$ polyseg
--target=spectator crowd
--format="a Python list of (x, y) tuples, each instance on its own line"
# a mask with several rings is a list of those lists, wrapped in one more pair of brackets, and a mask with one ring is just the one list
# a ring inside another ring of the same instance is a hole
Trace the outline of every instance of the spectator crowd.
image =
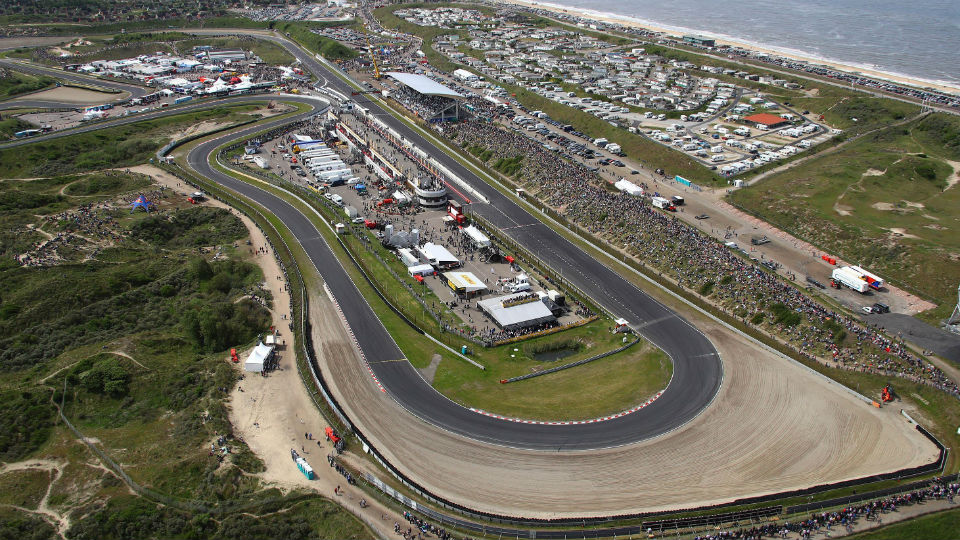
[(444, 134), (462, 147), (488, 149), (499, 158), (522, 156), (522, 166), (516, 177), (526, 190), (582, 229), (637, 257), (645, 265), (684, 288), (707, 296), (722, 309), (748, 323), (761, 327), (805, 357), (843, 368), (902, 378), (931, 385), (960, 397), (960, 388), (937, 367), (909, 350), (901, 340), (887, 335), (878, 327), (865, 325), (812, 299), (797, 287), (757, 264), (736, 254), (730, 249), (693, 226), (652, 208), (646, 200), (617, 191), (584, 165), (564, 159), (535, 140), (488, 122), (464, 122), (443, 127)]
[(884, 522), (882, 516), (895, 512), (900, 507), (923, 503), (928, 500), (947, 500), (952, 503), (960, 488), (960, 484), (947, 482), (942, 479), (934, 479), (929, 487), (907, 493), (903, 493), (847, 507), (837, 510), (814, 513), (807, 519), (795, 522), (773, 523), (697, 536), (693, 540), (759, 540), (763, 538), (787, 538), (794, 534), (805, 540), (822, 533), (826, 537), (830, 537), (834, 528), (841, 529), (840, 536), (854, 533), (854, 527), (861, 519), (880, 525)]

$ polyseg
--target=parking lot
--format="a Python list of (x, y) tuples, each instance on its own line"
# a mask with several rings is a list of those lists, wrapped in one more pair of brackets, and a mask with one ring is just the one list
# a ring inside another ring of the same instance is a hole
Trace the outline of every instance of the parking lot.
[[(456, 314), (475, 336), (492, 336), (501, 329), (476, 305), (478, 301), (523, 292), (539, 295), (548, 293), (549, 287), (533, 269), (521, 267), (493, 241), (489, 247), (479, 245), (463, 231), (463, 226), (450, 216), (445, 205), (431, 210), (415, 205), (408, 185), (384, 179), (372, 165), (364, 164), (360, 153), (338, 140), (327, 140), (327, 145), (349, 168), (352, 175), (349, 181), (324, 183), (307, 171), (290, 144), (290, 134), (262, 143), (258, 153), (246, 156), (241, 160), (251, 168), (261, 168), (253, 161), (257, 157), (263, 160), (269, 170), (288, 180), (310, 188), (344, 209), (343, 222), (364, 223), (380, 241), (394, 242), (419, 258), (416, 264), (423, 265), (428, 261), (416, 250), (419, 244), (432, 243), (446, 248), (460, 262), (451, 272), (469, 273), (483, 288), (466, 294), (462, 291), (455, 292), (441, 272), (423, 272), (421, 285), (430, 289), (448, 310)], [(369, 130), (354, 115), (344, 114), (339, 118), (367, 140), (370, 149), (387, 158), (395, 168), (407, 175), (425, 174), (420, 166)], [(557, 324), (563, 325), (578, 321), (583, 318), (567, 308), (557, 319)]]

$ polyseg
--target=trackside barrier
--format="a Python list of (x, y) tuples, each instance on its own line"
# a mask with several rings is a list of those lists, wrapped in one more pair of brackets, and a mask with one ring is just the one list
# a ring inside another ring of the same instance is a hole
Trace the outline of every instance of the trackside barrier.
[[(480, 532), (508, 536), (531, 538), (591, 538), (617, 536), (642, 533), (645, 529), (643, 525), (612, 528), (585, 529), (586, 525), (594, 526), (612, 522), (678, 514), (687, 512), (708, 511), (737, 505), (750, 504), (833, 489), (842, 485), (851, 485), (877, 481), (877, 477), (873, 476), (836, 484), (829, 484), (792, 492), (736, 500), (732, 502), (696, 508), (648, 513), (591, 518), (535, 519), (497, 515), (473, 510), (434, 495), (396, 469), (371, 443), (359, 428), (348, 423), (354, 433), (374, 458), (405, 486), (418, 495), (442, 508), (462, 515), (497, 523), (527, 526), (552, 526), (568, 524), (585, 528), (570, 531), (517, 529), (497, 527), (464, 520), (421, 505), (405, 496), (393, 491), (393, 498), (405, 506), (441, 523)], [(306, 353), (312, 361), (307, 363), (312, 373), (314, 381), (320, 385), (325, 399), (337, 415), (346, 419), (341, 407), (329, 392), (313, 356), (313, 347), (308, 347)], [(935, 442), (941, 449), (940, 459), (936, 463), (883, 475), (891, 479), (904, 474), (923, 474), (917, 469), (936, 470), (945, 462), (946, 450), (940, 443)], [(304, 303), (299, 311), (304, 330), (303, 341), (306, 347), (310, 334), (306, 330)], [(375, 486), (384, 484), (373, 476), (368, 474), (363, 476)], [(747, 519), (753, 519), (755, 510), (742, 513), (732, 513), (727, 515), (743, 515)], [(922, 433), (934, 440), (927, 432), (918, 426)], [(390, 495), (390, 491), (380, 490)]]
[(510, 383), (528, 379), (579, 366), (623, 351), (631, 347), (639, 342), (640, 338), (638, 336), (635, 340), (615, 349), (584, 359), (574, 362), (537, 372), (523, 375), (507, 379), (501, 381), (502, 384)]

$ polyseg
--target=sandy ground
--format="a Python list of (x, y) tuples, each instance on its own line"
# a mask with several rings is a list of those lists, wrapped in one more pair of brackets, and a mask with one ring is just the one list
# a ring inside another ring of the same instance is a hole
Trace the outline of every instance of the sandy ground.
[[(873, 78), (892, 81), (920, 88), (934, 88), (938, 90), (954, 94), (960, 93), (959, 88), (923, 81), (918, 81), (910, 78), (862, 68), (849, 66), (840, 63), (794, 54), (789, 54), (756, 45), (721, 39), (716, 39), (716, 44), (727, 45), (783, 57), (806, 61), (812, 64), (829, 66), (838, 70), (853, 73), (859, 73)], [(675, 31), (622, 17), (608, 16), (593, 13), (585, 14), (576, 8), (549, 6), (534, 1), (522, 0), (502, 0), (506, 2), (566, 14), (578, 15), (586, 19), (590, 19), (632, 27), (641, 28), (677, 37), (682, 35)]]
[[(194, 135), (212, 131), (228, 124), (210, 120), (197, 123), (179, 131), (175, 132), (170, 135), (170, 140), (176, 140), (185, 138)], [(218, 206), (227, 207), (222, 205), (216, 201), (212, 201)]]
[(115, 94), (102, 92), (72, 87), (62, 86), (22, 96), (13, 101), (21, 101), (25, 100), (34, 101), (44, 101), (61, 102), (83, 104), (87, 105), (108, 103), (123, 98), (127, 97), (127, 93)]
[[(326, 425), (314, 405), (296, 370), (288, 326), (290, 313), (290, 299), (278, 265), (272, 253), (259, 253), (251, 259), (264, 271), (266, 285), (273, 297), (272, 324), (280, 330), (280, 368), (266, 377), (248, 374), (236, 387), (230, 397), (230, 417), (235, 431), (264, 462), (266, 471), (257, 475), (266, 483), (284, 490), (312, 489), (335, 501), (364, 521), (381, 538), (392, 536), (394, 522), (406, 523), (402, 517), (370, 497), (366, 497), (369, 507), (363, 510), (359, 506), (359, 499), (365, 495), (360, 490), (348, 485), (343, 477), (327, 465), (326, 456), (335, 450), (325, 439), (323, 429)], [(186, 196), (194, 189), (156, 167), (145, 165), (130, 169), (151, 176), (154, 180)], [(306, 479), (290, 459), (290, 448), (296, 449), (314, 468), (318, 478), (312, 481)], [(249, 229), (253, 249), (266, 246), (264, 235), (246, 215), (235, 212)], [(205, 204), (230, 209), (227, 205), (210, 198)], [(304, 433), (312, 433), (314, 441), (305, 440)], [(342, 487), (342, 495), (333, 494), (336, 486)], [(248, 351), (237, 351), (243, 359)], [(241, 373), (242, 367), (237, 365), (237, 373)]]
[(692, 507), (863, 476), (928, 462), (936, 458), (936, 449), (891, 408), (879, 410), (859, 400), (843, 388), (794, 363), (764, 351), (713, 322), (697, 322), (724, 357), (725, 379), (716, 401), (695, 420), (665, 436), (630, 446), (592, 452), (548, 453), (491, 446), (444, 432), (399, 409), (391, 397), (378, 390), (350, 345), (342, 326), (317, 303), (313, 305), (312, 318), (321, 367), (333, 384), (335, 394), (355, 422), (374, 440), (374, 444), (399, 468), (437, 494), (483, 511), (532, 517), (590, 516)]

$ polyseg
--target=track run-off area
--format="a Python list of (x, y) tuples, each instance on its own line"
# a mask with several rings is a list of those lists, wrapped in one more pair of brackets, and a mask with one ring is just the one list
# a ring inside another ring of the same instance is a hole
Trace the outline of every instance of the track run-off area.
[[(190, 170), (255, 202), (279, 217), (301, 246), (338, 303), (363, 354), (362, 359), (323, 289), (310, 291), (313, 338), (321, 373), (346, 415), (395, 468), (437, 496), (478, 511), (502, 515), (544, 519), (617, 515), (697, 507), (879, 474), (936, 461), (939, 451), (892, 408), (876, 409), (845, 388), (768, 349), (693, 308), (675, 312), (581, 249), (460, 163), (434, 141), (392, 115), (375, 100), (364, 105), (404, 137), (446, 166), (489, 202), (472, 202), (469, 207), (519, 244), (537, 247), (538, 257), (609, 312), (626, 319), (644, 337), (665, 351), (674, 363), (674, 378), (659, 398), (639, 411), (606, 421), (572, 425), (541, 425), (507, 421), (478, 414), (445, 398), (422, 379), (387, 332), (335, 256), (314, 223), (296, 207), (254, 182), (244, 182), (209, 165), (218, 148), (268, 129), (307, 118), (326, 106), (320, 99), (302, 96), (240, 96), (103, 122), (14, 144), (25, 143), (233, 102), (277, 100), (312, 104), (315, 110), (229, 132), (194, 146), (186, 157)], [(287, 48), (326, 86), (348, 97), (353, 88), (329, 67), (284, 38), (251, 33)], [(386, 391), (382, 391), (370, 375), (368, 364)]]

